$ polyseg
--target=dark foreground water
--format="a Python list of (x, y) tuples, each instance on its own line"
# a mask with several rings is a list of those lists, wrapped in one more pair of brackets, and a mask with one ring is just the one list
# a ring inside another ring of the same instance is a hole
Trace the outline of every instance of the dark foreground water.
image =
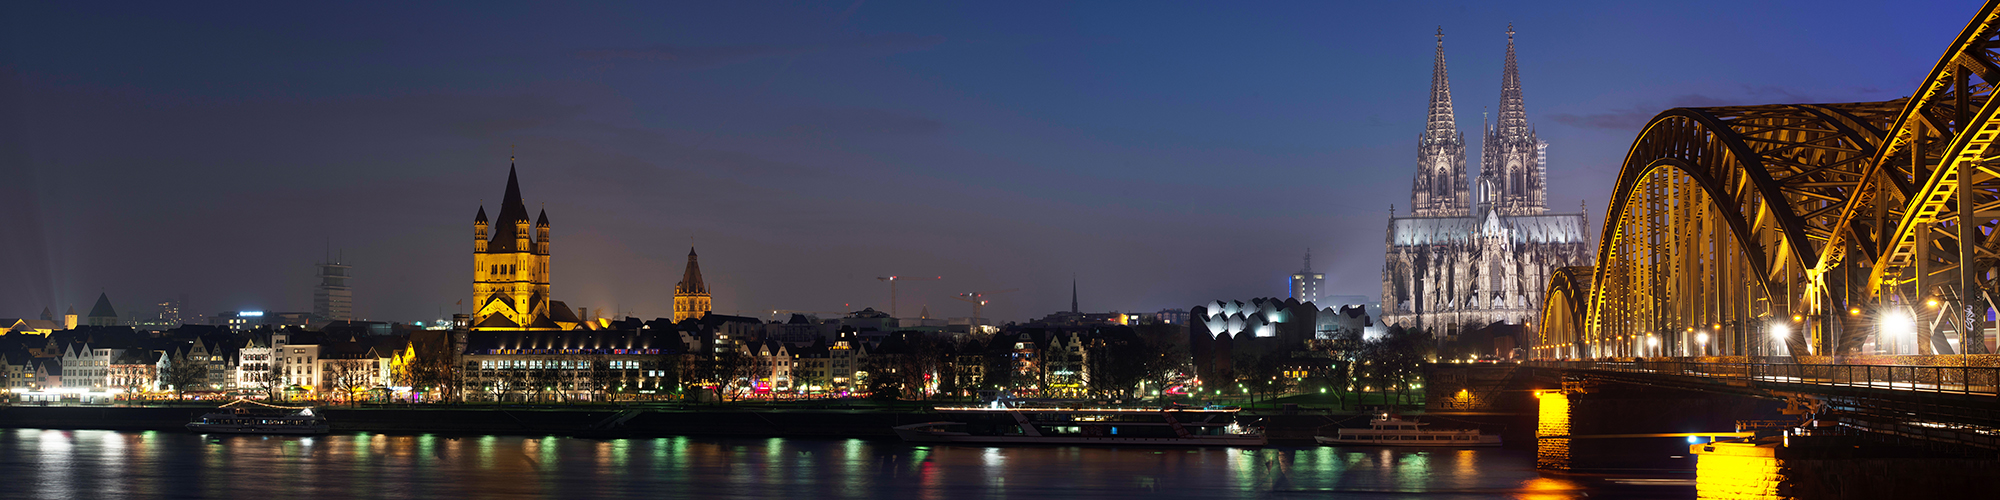
[(1533, 456), (1515, 450), (1416, 450), (1276, 446), (1257, 449), (912, 446), (897, 441), (697, 438), (688, 437), (603, 440), (545, 437), (351, 434), (316, 437), (208, 436), (185, 433), (0, 429), (0, 498), (217, 498), (270, 500), (296, 498), (894, 498), (939, 499), (1008, 498), (1551, 498), (1693, 498), (1692, 486), (1646, 479), (1541, 477), (1533, 468)]

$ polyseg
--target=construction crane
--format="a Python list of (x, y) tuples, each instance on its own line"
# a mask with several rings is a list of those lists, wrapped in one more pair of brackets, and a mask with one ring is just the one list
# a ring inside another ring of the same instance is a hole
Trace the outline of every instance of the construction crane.
[(898, 317), (897, 311), (897, 281), (925, 280), (941, 280), (942, 276), (926, 277), (910, 277), (893, 275), (885, 277), (878, 277), (877, 279), (888, 283), (890, 287), (891, 297), (890, 309), (889, 313), (891, 318)]
[(953, 298), (973, 304), (972, 325), (977, 326), (981, 317), (982, 308), (989, 302), (984, 298), (988, 295), (1005, 293), (1017, 291), (1018, 288), (994, 291), (978, 292), (969, 292), (959, 294)]

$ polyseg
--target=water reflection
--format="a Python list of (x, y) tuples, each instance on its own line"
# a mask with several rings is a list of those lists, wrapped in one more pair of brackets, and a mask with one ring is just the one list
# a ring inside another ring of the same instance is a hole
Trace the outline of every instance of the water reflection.
[(354, 434), (308, 438), (0, 429), (0, 476), (9, 478), (9, 494), (38, 498), (142, 498), (161, 497), (270, 499), (316, 497), (428, 498), (921, 498), (1258, 498), (1364, 494), (1372, 498), (1580, 498), (1591, 493), (1568, 481), (1538, 476), (1530, 453), (1504, 450), (1404, 450), (1319, 447), (1243, 449), (909, 446), (896, 441), (664, 438), (601, 441), (547, 437)]

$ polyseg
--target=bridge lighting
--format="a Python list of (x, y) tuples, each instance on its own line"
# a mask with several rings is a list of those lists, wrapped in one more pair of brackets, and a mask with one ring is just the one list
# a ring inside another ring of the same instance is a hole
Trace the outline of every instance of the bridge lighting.
[(1899, 337), (1915, 333), (1915, 324), (1908, 315), (1900, 311), (1890, 311), (1881, 318), (1881, 332), (1886, 336)]
[(1781, 340), (1786, 338), (1790, 335), (1789, 326), (1783, 323), (1773, 323), (1769, 328), (1770, 333), (1773, 340)]
[(1851, 308), (1849, 312), (1850, 312), (1850, 315), (1860, 315), (1861, 311), (1859, 308)]
[(1705, 345), (1709, 341), (1709, 336), (1707, 332), (1698, 332), (1696, 335), (1696, 339), (1697, 343)]
[(1795, 315), (1791, 318), (1793, 322), (1801, 322), (1803, 319), (1802, 315)]
[(1926, 305), (1933, 308), (1937, 307), (1939, 304), (1938, 300), (1934, 298), (1926, 299)]

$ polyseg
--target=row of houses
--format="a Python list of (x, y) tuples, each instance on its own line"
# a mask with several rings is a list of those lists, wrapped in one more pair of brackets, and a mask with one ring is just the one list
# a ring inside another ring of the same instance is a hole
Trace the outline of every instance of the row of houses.
[(242, 329), (193, 325), (153, 333), (128, 328), (83, 326), (44, 333), (0, 334), (0, 370), (7, 390), (21, 400), (209, 396), (332, 400), (439, 399), (482, 401), (585, 401), (612, 398), (800, 397), (866, 393), (888, 385), (903, 394), (931, 394), (950, 387), (963, 393), (1003, 379), (1012, 391), (1044, 395), (1076, 395), (1092, 389), (1089, 345), (1103, 336), (1087, 328), (1070, 331), (1029, 328), (975, 336), (917, 330), (866, 330), (847, 325), (823, 334), (825, 322), (796, 318), (782, 322), (713, 314), (681, 321), (627, 319), (603, 322), (602, 328), (556, 331), (400, 330), (384, 336), (378, 329), (330, 327), (316, 332), (297, 327)]

